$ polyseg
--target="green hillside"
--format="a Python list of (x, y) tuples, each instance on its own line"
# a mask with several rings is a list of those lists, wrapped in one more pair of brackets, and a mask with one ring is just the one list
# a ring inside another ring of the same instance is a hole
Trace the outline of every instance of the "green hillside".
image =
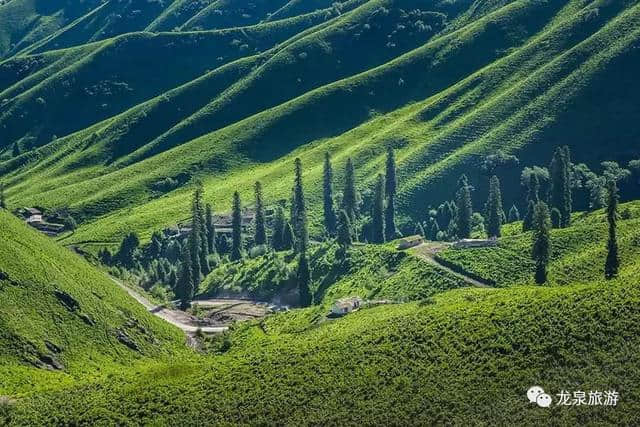
[[(63, 390), (25, 395), (11, 408), (10, 417), (15, 424), (41, 424), (52, 418), (63, 424), (123, 423), (127, 422), (194, 425), (224, 423), (269, 424), (275, 420), (284, 424), (427, 424), (440, 423), (456, 425), (482, 424), (527, 425), (552, 421), (560, 426), (584, 422), (602, 425), (636, 424), (639, 397), (637, 352), (640, 318), (637, 308), (640, 290), (635, 281), (639, 266), (637, 215), (620, 222), (620, 232), (634, 236), (620, 242), (624, 262), (619, 279), (605, 282), (582, 271), (566, 272), (572, 284), (539, 286), (519, 285), (493, 289), (468, 288), (446, 291), (419, 303), (394, 304), (364, 309), (335, 321), (322, 320), (317, 309), (298, 310), (273, 316), (264, 321), (235, 328), (226, 341), (212, 344), (219, 354), (203, 358), (197, 363), (155, 364), (99, 383), (72, 385)], [(620, 395), (617, 406), (589, 406), (540, 408), (526, 400), (526, 390), (534, 384), (541, 385), (556, 400), (561, 390), (616, 390)], [(589, 226), (598, 231), (602, 216), (594, 213), (561, 232), (574, 238), (573, 255), (579, 257), (586, 245), (604, 246), (604, 241), (588, 243), (582, 237)], [(419, 286), (420, 280), (397, 271), (400, 280)], [(564, 251), (563, 237), (554, 235), (553, 241)], [(376, 253), (391, 255), (394, 249), (379, 247)], [(627, 206), (636, 214), (638, 203)], [(503, 260), (497, 260), (492, 268), (499, 268)]]
[[(471, 5), (465, 1), (425, 4), (411, 0), (371, 0), (313, 27), (305, 26), (307, 14), (250, 27), (267, 38), (279, 27), (283, 41), (291, 31), (302, 31), (265, 53), (238, 58), (205, 74), (210, 58), (192, 68), (176, 65), (180, 72), (155, 73), (161, 62), (144, 61), (144, 67), (159, 80), (145, 79), (144, 90), (123, 91), (102, 110), (103, 98), (81, 100), (77, 110), (72, 97), (42, 96), (44, 89), (57, 94), (68, 78), (75, 79), (85, 72), (98, 88), (125, 88), (141, 77), (137, 70), (128, 70), (132, 82), (121, 84), (72, 61), (63, 71), (24, 86), (28, 88), (2, 109), (7, 136), (0, 171), (8, 185), (9, 204), (69, 208), (83, 224), (70, 241), (115, 241), (132, 228), (144, 236), (186, 218), (193, 177), (205, 182), (206, 198), (219, 211), (228, 211), (232, 191), (238, 188), (247, 197), (254, 180), (262, 180), (269, 202), (289, 197), (293, 157), (302, 158), (312, 209), (312, 225), (319, 224), (321, 155), (330, 150), (337, 166), (354, 157), (361, 190), (369, 187), (380, 166), (385, 147), (395, 146), (399, 163), (399, 207), (403, 216), (423, 221), (427, 207), (453, 197), (448, 190), (463, 171), (475, 170), (485, 156), (499, 149), (517, 155), (523, 165), (546, 164), (555, 145), (569, 144), (575, 160), (596, 167), (602, 160), (628, 161), (637, 156), (638, 129), (628, 123), (640, 113), (634, 100), (640, 90), (633, 71), (637, 66), (640, 11), (637, 1), (490, 1)], [(205, 40), (226, 32), (180, 33), (172, 34), (127, 36), (103, 43), (110, 46), (131, 39), (162, 48), (162, 40)], [(518, 171), (506, 171), (502, 177), (506, 205), (519, 198)], [(484, 176), (471, 176), (478, 204), (487, 188)], [(177, 188), (157, 192), (157, 183), (170, 176), (180, 183)], [(116, 49), (107, 57), (134, 54), (141, 49)], [(35, 65), (31, 80), (52, 66)], [(17, 158), (10, 155), (15, 140), (23, 151)], [(71, 85), (69, 93), (80, 93), (82, 86)], [(34, 138), (45, 146), (30, 149)], [(13, 68), (28, 60), (15, 58)], [(38, 112), (44, 99), (46, 116)], [(12, 88), (20, 88), (23, 82), (12, 82)]]
[(47, 380), (38, 384), (38, 377), (49, 378), (54, 383), (64, 383), (76, 378), (89, 378), (145, 361), (163, 359), (185, 353), (184, 346), (185, 338), (180, 331), (154, 317), (113, 283), (106, 275), (69, 250), (61, 247), (4, 211), (0, 211), (0, 342), (0, 395), (9, 390), (32, 390), (47, 386)]

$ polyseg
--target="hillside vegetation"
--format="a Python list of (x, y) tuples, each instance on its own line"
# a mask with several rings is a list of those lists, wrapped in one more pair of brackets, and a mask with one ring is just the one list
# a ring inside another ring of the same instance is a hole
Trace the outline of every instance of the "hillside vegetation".
[(69, 250), (60, 246), (4, 211), (0, 211), (0, 305), (0, 395), (9, 390), (32, 390), (47, 386), (47, 381), (38, 384), (38, 377), (50, 378), (55, 382), (67, 382), (74, 378), (88, 378), (144, 361), (186, 354), (184, 348), (185, 339), (181, 332), (153, 316), (114, 284), (106, 275)]
[[(8, 185), (9, 204), (70, 209), (83, 224), (68, 242), (96, 241), (115, 242), (132, 229), (145, 236), (188, 217), (188, 197), (195, 177), (205, 182), (205, 198), (219, 211), (228, 211), (233, 190), (249, 197), (254, 180), (262, 180), (268, 201), (289, 198), (293, 157), (302, 158), (312, 212), (312, 226), (319, 225), (321, 158), (329, 150), (338, 166), (353, 156), (361, 191), (371, 186), (387, 146), (396, 147), (399, 169), (398, 206), (403, 216), (414, 221), (425, 219), (427, 208), (451, 197), (448, 191), (463, 171), (475, 170), (485, 156), (499, 149), (519, 157), (523, 165), (546, 163), (555, 145), (568, 143), (576, 161), (594, 167), (604, 160), (630, 161), (638, 151), (637, 127), (628, 124), (639, 112), (634, 100), (640, 92), (633, 70), (637, 69), (640, 10), (637, 1), (508, 1), (423, 3), (410, 0), (347, 2), (339, 12), (314, 12), (291, 1), (278, 10), (249, 13), (253, 18), (297, 9), (302, 15), (285, 14), (249, 28), (207, 32), (124, 36), (81, 48), (97, 50), (93, 55), (79, 55), (78, 48), (7, 60), (11, 70), (33, 64), (33, 72), (21, 81), (6, 80), (14, 100), (1, 109), (6, 135), (0, 171)], [(173, 39), (178, 53), (182, 43), (201, 50), (209, 40), (249, 31), (269, 42), (256, 52), (254, 44), (238, 55), (233, 46), (215, 45), (226, 65), (207, 55), (198, 58), (199, 64), (176, 64), (177, 73), (162, 64), (163, 54), (156, 54), (144, 73), (145, 90), (127, 90), (141, 76), (135, 68), (117, 73), (131, 77), (114, 79), (72, 60), (59, 72), (61, 57), (78, 55), (85, 61), (107, 51), (114, 62), (140, 50), (126, 48), (137, 43), (151, 54)], [(515, 170), (503, 175), (505, 205), (516, 200), (519, 187)], [(74, 97), (52, 96), (61, 92), (81, 94), (84, 88), (96, 86), (98, 96), (76, 109)], [(170, 176), (178, 186), (158, 192), (156, 183)], [(483, 175), (469, 176), (478, 188), (476, 198), (487, 188)], [(223, 2), (212, 2), (195, 15), (222, 9)], [(92, 76), (93, 84), (81, 87), (78, 72)], [(174, 1), (174, 12), (185, 5)], [(20, 155), (11, 156), (16, 142)]]
[[(11, 408), (10, 419), (16, 424), (40, 424), (49, 419), (72, 424), (147, 422), (173, 424), (187, 420), (187, 424), (233, 423), (264, 424), (276, 419), (283, 424), (421, 424), (444, 423), (459, 425), (494, 423), (512, 425), (548, 422), (550, 416), (560, 426), (585, 421), (607, 425), (637, 423), (639, 360), (634, 349), (638, 346), (640, 289), (635, 281), (640, 263), (637, 239), (624, 239), (621, 244), (624, 262), (618, 279), (605, 282), (596, 276), (583, 276), (581, 271), (567, 272), (572, 284), (537, 286), (516, 285), (497, 289), (468, 288), (445, 291), (426, 301), (366, 308), (335, 321), (322, 320), (314, 308), (275, 315), (256, 323), (234, 328), (231, 334), (211, 347), (217, 354), (192, 363), (157, 364), (97, 383), (72, 385), (64, 390), (25, 395)], [(526, 391), (533, 383), (541, 386), (556, 399), (561, 390), (616, 390), (621, 397), (616, 407), (590, 406), (540, 408), (526, 401)], [(598, 227), (601, 214), (592, 214), (562, 232), (575, 238), (578, 243), (566, 252), (578, 257), (585, 227)], [(623, 227), (630, 230), (637, 219), (622, 220)], [(408, 284), (420, 287), (420, 280), (407, 277)]]

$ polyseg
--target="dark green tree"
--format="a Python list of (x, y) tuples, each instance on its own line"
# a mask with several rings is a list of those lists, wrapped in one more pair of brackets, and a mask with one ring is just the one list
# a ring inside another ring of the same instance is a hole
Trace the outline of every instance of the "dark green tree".
[(385, 236), (386, 240), (390, 241), (396, 238), (395, 206), (395, 200), (397, 189), (397, 183), (396, 164), (394, 151), (392, 147), (389, 147), (387, 151), (385, 177), (385, 186), (384, 190), (387, 200), (384, 218), (385, 228)]
[(550, 258), (551, 248), (551, 241), (550, 232), (551, 224), (548, 206), (543, 202), (538, 202), (535, 206), (534, 212), (533, 227), (534, 231), (533, 238), (532, 257), (536, 266), (535, 279), (536, 283), (541, 284), (547, 282), (547, 266)]
[(473, 213), (473, 209), (471, 195), (471, 188), (468, 182), (466, 175), (462, 175), (458, 182), (458, 189), (456, 193), (456, 206), (457, 208), (456, 223), (457, 234), (459, 238), (466, 239), (470, 237), (472, 229), (471, 220)]
[(306, 205), (302, 180), (302, 166), (300, 158), (296, 158), (295, 163), (294, 201), (295, 223), (292, 223), (297, 243), (295, 248), (298, 253), (303, 253), (307, 251), (309, 237), (308, 232), (307, 210)]
[(530, 231), (533, 227), (534, 214), (535, 208), (535, 204), (533, 200), (530, 200), (528, 204), (527, 211), (523, 220), (522, 228), (523, 232)]
[(508, 221), (510, 223), (512, 223), (520, 220), (520, 214), (515, 204), (513, 204), (509, 212)]
[(529, 179), (528, 190), (527, 201), (533, 201), (534, 205), (540, 201), (539, 193), (540, 191), (540, 184), (538, 174), (532, 172)]
[(501, 227), (502, 219), (504, 215), (501, 195), (500, 182), (497, 176), (495, 175), (491, 177), (489, 185), (489, 197), (487, 203), (487, 233), (489, 237), (501, 237)]
[(382, 175), (377, 175), (374, 200), (372, 208), (372, 212), (371, 243), (385, 243), (385, 229), (384, 206), (384, 181)]
[(562, 215), (560, 211), (556, 208), (552, 208), (551, 211), (551, 220), (552, 228), (557, 229), (557, 228), (561, 228), (562, 220)]
[(414, 229), (414, 233), (415, 235), (419, 235), (423, 237), (427, 237), (425, 233), (424, 227), (423, 227), (422, 223), (418, 222), (417, 222)]
[(556, 208), (561, 214), (561, 227), (566, 227), (570, 225), (570, 218), (572, 205), (572, 201), (570, 175), (570, 159), (566, 156), (570, 155), (568, 147), (558, 147), (555, 151), (549, 169), (551, 183), (550, 194), (550, 200), (551, 208)]
[(196, 289), (200, 281), (200, 276), (202, 272), (202, 266), (201, 262), (202, 256), (202, 243), (204, 224), (202, 223), (203, 217), (202, 212), (202, 199), (203, 189), (202, 185), (198, 183), (194, 192), (192, 203), (192, 226), (190, 234), (189, 232), (188, 245), (191, 258), (191, 262), (190, 264), (192, 269), (191, 276), (193, 283), (193, 289)]
[(355, 181), (355, 172), (351, 157), (347, 161), (345, 171), (345, 179), (342, 204), (342, 209), (347, 213), (350, 223), (352, 223), (358, 215), (357, 200), (357, 195)]
[(194, 281), (192, 275), (193, 269), (191, 263), (191, 254), (188, 247), (184, 247), (182, 257), (182, 261), (180, 264), (179, 271), (175, 291), (176, 296), (180, 301), (180, 307), (183, 311), (190, 307), (190, 302), (193, 298), (194, 290)]
[(2, 182), (0, 182), (0, 209), (7, 209), (5, 194), (5, 184)]
[(324, 219), (324, 224), (327, 235), (334, 236), (336, 232), (337, 220), (334, 204), (333, 195), (333, 171), (330, 159), (329, 153), (325, 153), (323, 180), (323, 197)]
[(608, 232), (607, 254), (605, 266), (605, 278), (608, 280), (615, 278), (618, 276), (620, 262), (617, 238), (618, 200), (619, 202), (618, 190), (616, 182), (614, 179), (607, 179), (607, 210)]
[(168, 276), (167, 282), (171, 289), (174, 290), (176, 289), (177, 279), (177, 275), (176, 270), (172, 268)]
[(205, 210), (205, 227), (207, 231), (207, 245), (209, 254), (214, 254), (216, 251), (216, 244), (215, 246), (216, 238), (216, 232), (213, 217), (212, 206), (207, 202)]
[(297, 279), (300, 302), (300, 306), (305, 307), (311, 306), (312, 300), (312, 295), (310, 289), (311, 275), (307, 258), (305, 251), (300, 254), (297, 271)]
[(295, 238), (295, 234), (293, 228), (289, 222), (286, 222), (284, 227), (283, 236), (283, 243), (282, 250), (291, 250), (295, 248), (296, 244)]
[(344, 248), (351, 246), (352, 242), (352, 234), (350, 221), (347, 213), (343, 210), (341, 210), (338, 217), (337, 232), (337, 241), (340, 246)]
[(242, 209), (240, 196), (238, 192), (236, 191), (233, 196), (232, 215), (232, 243), (230, 259), (233, 261), (237, 261), (243, 258), (242, 225)]
[(255, 230), (254, 241), (255, 245), (265, 245), (267, 241), (265, 219), (264, 204), (263, 199), (262, 186), (260, 182), (256, 182), (255, 185)]
[(274, 250), (279, 251), (284, 250), (284, 234), (286, 221), (285, 217), (284, 210), (281, 205), (276, 208), (274, 219), (272, 226), (273, 227), (272, 234), (272, 238), (271, 243)]
[(429, 236), (430, 240), (434, 241), (438, 240), (438, 234), (441, 231), (437, 220), (434, 219), (431, 226)]
[(139, 246), (140, 242), (138, 237), (136, 233), (132, 232), (127, 235), (122, 241), (116, 257), (119, 263), (123, 266), (127, 268), (133, 268), (135, 265), (135, 261), (134, 256)]

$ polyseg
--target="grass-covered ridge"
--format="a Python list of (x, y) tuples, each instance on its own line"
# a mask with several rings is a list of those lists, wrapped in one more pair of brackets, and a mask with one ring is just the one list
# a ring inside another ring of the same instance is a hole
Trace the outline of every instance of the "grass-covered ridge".
[(0, 384), (0, 392), (24, 388), (28, 390), (31, 382), (28, 378), (45, 374), (47, 368), (61, 371), (59, 375), (50, 377), (60, 380), (68, 375), (72, 378), (99, 375), (101, 371), (107, 371), (143, 360), (159, 359), (184, 354), (185, 338), (179, 330), (154, 317), (113, 283), (106, 275), (69, 250), (62, 247), (4, 211), (0, 211), (0, 297)]
[[(315, 225), (319, 220), (321, 161), (324, 151), (332, 151), (337, 168), (350, 156), (355, 158), (359, 187), (367, 188), (380, 167), (385, 146), (396, 146), (399, 168), (399, 208), (414, 220), (424, 219), (427, 206), (452, 197), (448, 191), (461, 173), (474, 169), (485, 155), (501, 149), (519, 156), (523, 165), (547, 163), (554, 145), (569, 142), (576, 161), (594, 166), (604, 159), (630, 160), (637, 137), (635, 127), (628, 126), (627, 118), (637, 114), (637, 105), (624, 101), (640, 90), (632, 71), (638, 63), (637, 43), (640, 14), (637, 1), (587, 2), (569, 0), (562, 2), (490, 2), (472, 11), (459, 4), (448, 9), (447, 24), (440, 32), (433, 24), (426, 43), (415, 48), (410, 29), (393, 36), (409, 44), (381, 50), (381, 56), (363, 66), (369, 47), (363, 40), (366, 25), (375, 30), (381, 3), (368, 2), (284, 42), (273, 53), (241, 59), (74, 134), (0, 164), (12, 203), (71, 208), (84, 223), (73, 241), (97, 240), (114, 241), (133, 228), (144, 236), (187, 217), (190, 178), (196, 176), (204, 180), (207, 200), (219, 211), (228, 211), (231, 193), (236, 189), (250, 197), (253, 181), (260, 178), (270, 201), (289, 197), (293, 157), (302, 157)], [(502, 178), (506, 205), (510, 204), (519, 189), (514, 171)], [(388, 3), (390, 22), (413, 22), (416, 18), (393, 14), (412, 2), (408, 0)], [(182, 185), (164, 195), (153, 190), (154, 183), (167, 177), (177, 178)], [(484, 177), (472, 176), (478, 199), (484, 192)], [(590, 99), (602, 99), (605, 104), (595, 106)]]

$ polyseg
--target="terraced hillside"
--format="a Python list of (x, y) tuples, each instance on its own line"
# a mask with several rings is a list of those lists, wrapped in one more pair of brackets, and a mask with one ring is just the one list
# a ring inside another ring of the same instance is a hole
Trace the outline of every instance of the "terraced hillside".
[(78, 378), (88, 378), (146, 361), (185, 354), (185, 338), (179, 330), (155, 318), (108, 279), (106, 275), (69, 250), (61, 247), (4, 211), (0, 210), (0, 319), (0, 394), (4, 395), (6, 390), (38, 390), (49, 383), (62, 385)]
[[(158, 363), (94, 382), (69, 384), (63, 388), (50, 382), (44, 392), (24, 394), (4, 413), (14, 425), (40, 425), (52, 419), (61, 424), (125, 424), (129, 422), (191, 425), (225, 423), (258, 424), (282, 423), (296, 425), (319, 424), (502, 424), (506, 425), (546, 423), (551, 419), (560, 426), (585, 422), (604, 425), (637, 424), (638, 416), (640, 360), (635, 350), (640, 343), (639, 277), (640, 259), (636, 229), (635, 238), (621, 240), (623, 262), (619, 279), (605, 282), (595, 272), (598, 268), (567, 271), (568, 284), (539, 286), (517, 285), (494, 289), (466, 288), (446, 291), (421, 302), (385, 305), (360, 310), (338, 320), (327, 320), (314, 308), (293, 311), (235, 328), (229, 336), (211, 343), (215, 355), (188, 362)], [(560, 391), (614, 390), (620, 395), (616, 406), (588, 405), (566, 407), (557, 404)], [(576, 242), (563, 256), (581, 257), (587, 241), (581, 238), (590, 224), (599, 230), (601, 214), (585, 216), (578, 224), (561, 231)], [(533, 383), (540, 386), (555, 399), (552, 408), (541, 408), (527, 401), (526, 392)], [(637, 204), (632, 204), (632, 218), (620, 223), (625, 235), (635, 229), (638, 216)], [(419, 278), (397, 271), (407, 285), (421, 286)], [(243, 272), (258, 276), (261, 268), (254, 265)], [(392, 249), (377, 247), (378, 254), (392, 254)], [(553, 242), (565, 242), (564, 236), (554, 235)], [(503, 261), (497, 258), (493, 267), (499, 268)], [(357, 274), (350, 278), (358, 284)]]
[[(573, 0), (502, 0), (439, 2), (408, 0), (373, 0), (343, 2), (339, 7), (321, 2), (252, 2), (253, 11), (243, 11), (232, 1), (200, 2), (191, 7), (180, 1), (169, 2), (149, 26), (153, 31), (177, 28), (174, 34), (135, 33), (63, 50), (9, 58), (0, 65), (5, 83), (0, 96), (0, 128), (3, 132), (0, 174), (8, 185), (9, 204), (71, 209), (82, 225), (66, 242), (98, 241), (113, 242), (132, 229), (143, 236), (187, 218), (193, 179), (201, 179), (205, 185), (205, 198), (219, 211), (229, 211), (231, 193), (237, 188), (249, 200), (254, 180), (262, 180), (269, 202), (289, 198), (294, 156), (302, 158), (313, 226), (320, 223), (322, 155), (329, 150), (337, 168), (353, 156), (361, 189), (370, 187), (388, 146), (396, 147), (399, 166), (398, 206), (404, 217), (424, 220), (427, 207), (452, 197), (449, 190), (463, 171), (476, 170), (484, 156), (500, 149), (519, 157), (522, 165), (547, 164), (555, 145), (569, 144), (575, 161), (594, 166), (605, 160), (631, 161), (640, 149), (638, 127), (631, 125), (640, 115), (637, 99), (640, 89), (634, 71), (639, 65), (640, 7), (637, 1)], [(519, 186), (514, 170), (501, 175), (506, 205), (515, 200)], [(484, 176), (471, 176), (478, 204), (486, 186)], [(173, 177), (176, 186), (159, 189), (158, 183)], [(174, 56), (177, 61), (163, 66), (164, 52)], [(114, 69), (108, 63), (130, 63), (132, 68)]]

